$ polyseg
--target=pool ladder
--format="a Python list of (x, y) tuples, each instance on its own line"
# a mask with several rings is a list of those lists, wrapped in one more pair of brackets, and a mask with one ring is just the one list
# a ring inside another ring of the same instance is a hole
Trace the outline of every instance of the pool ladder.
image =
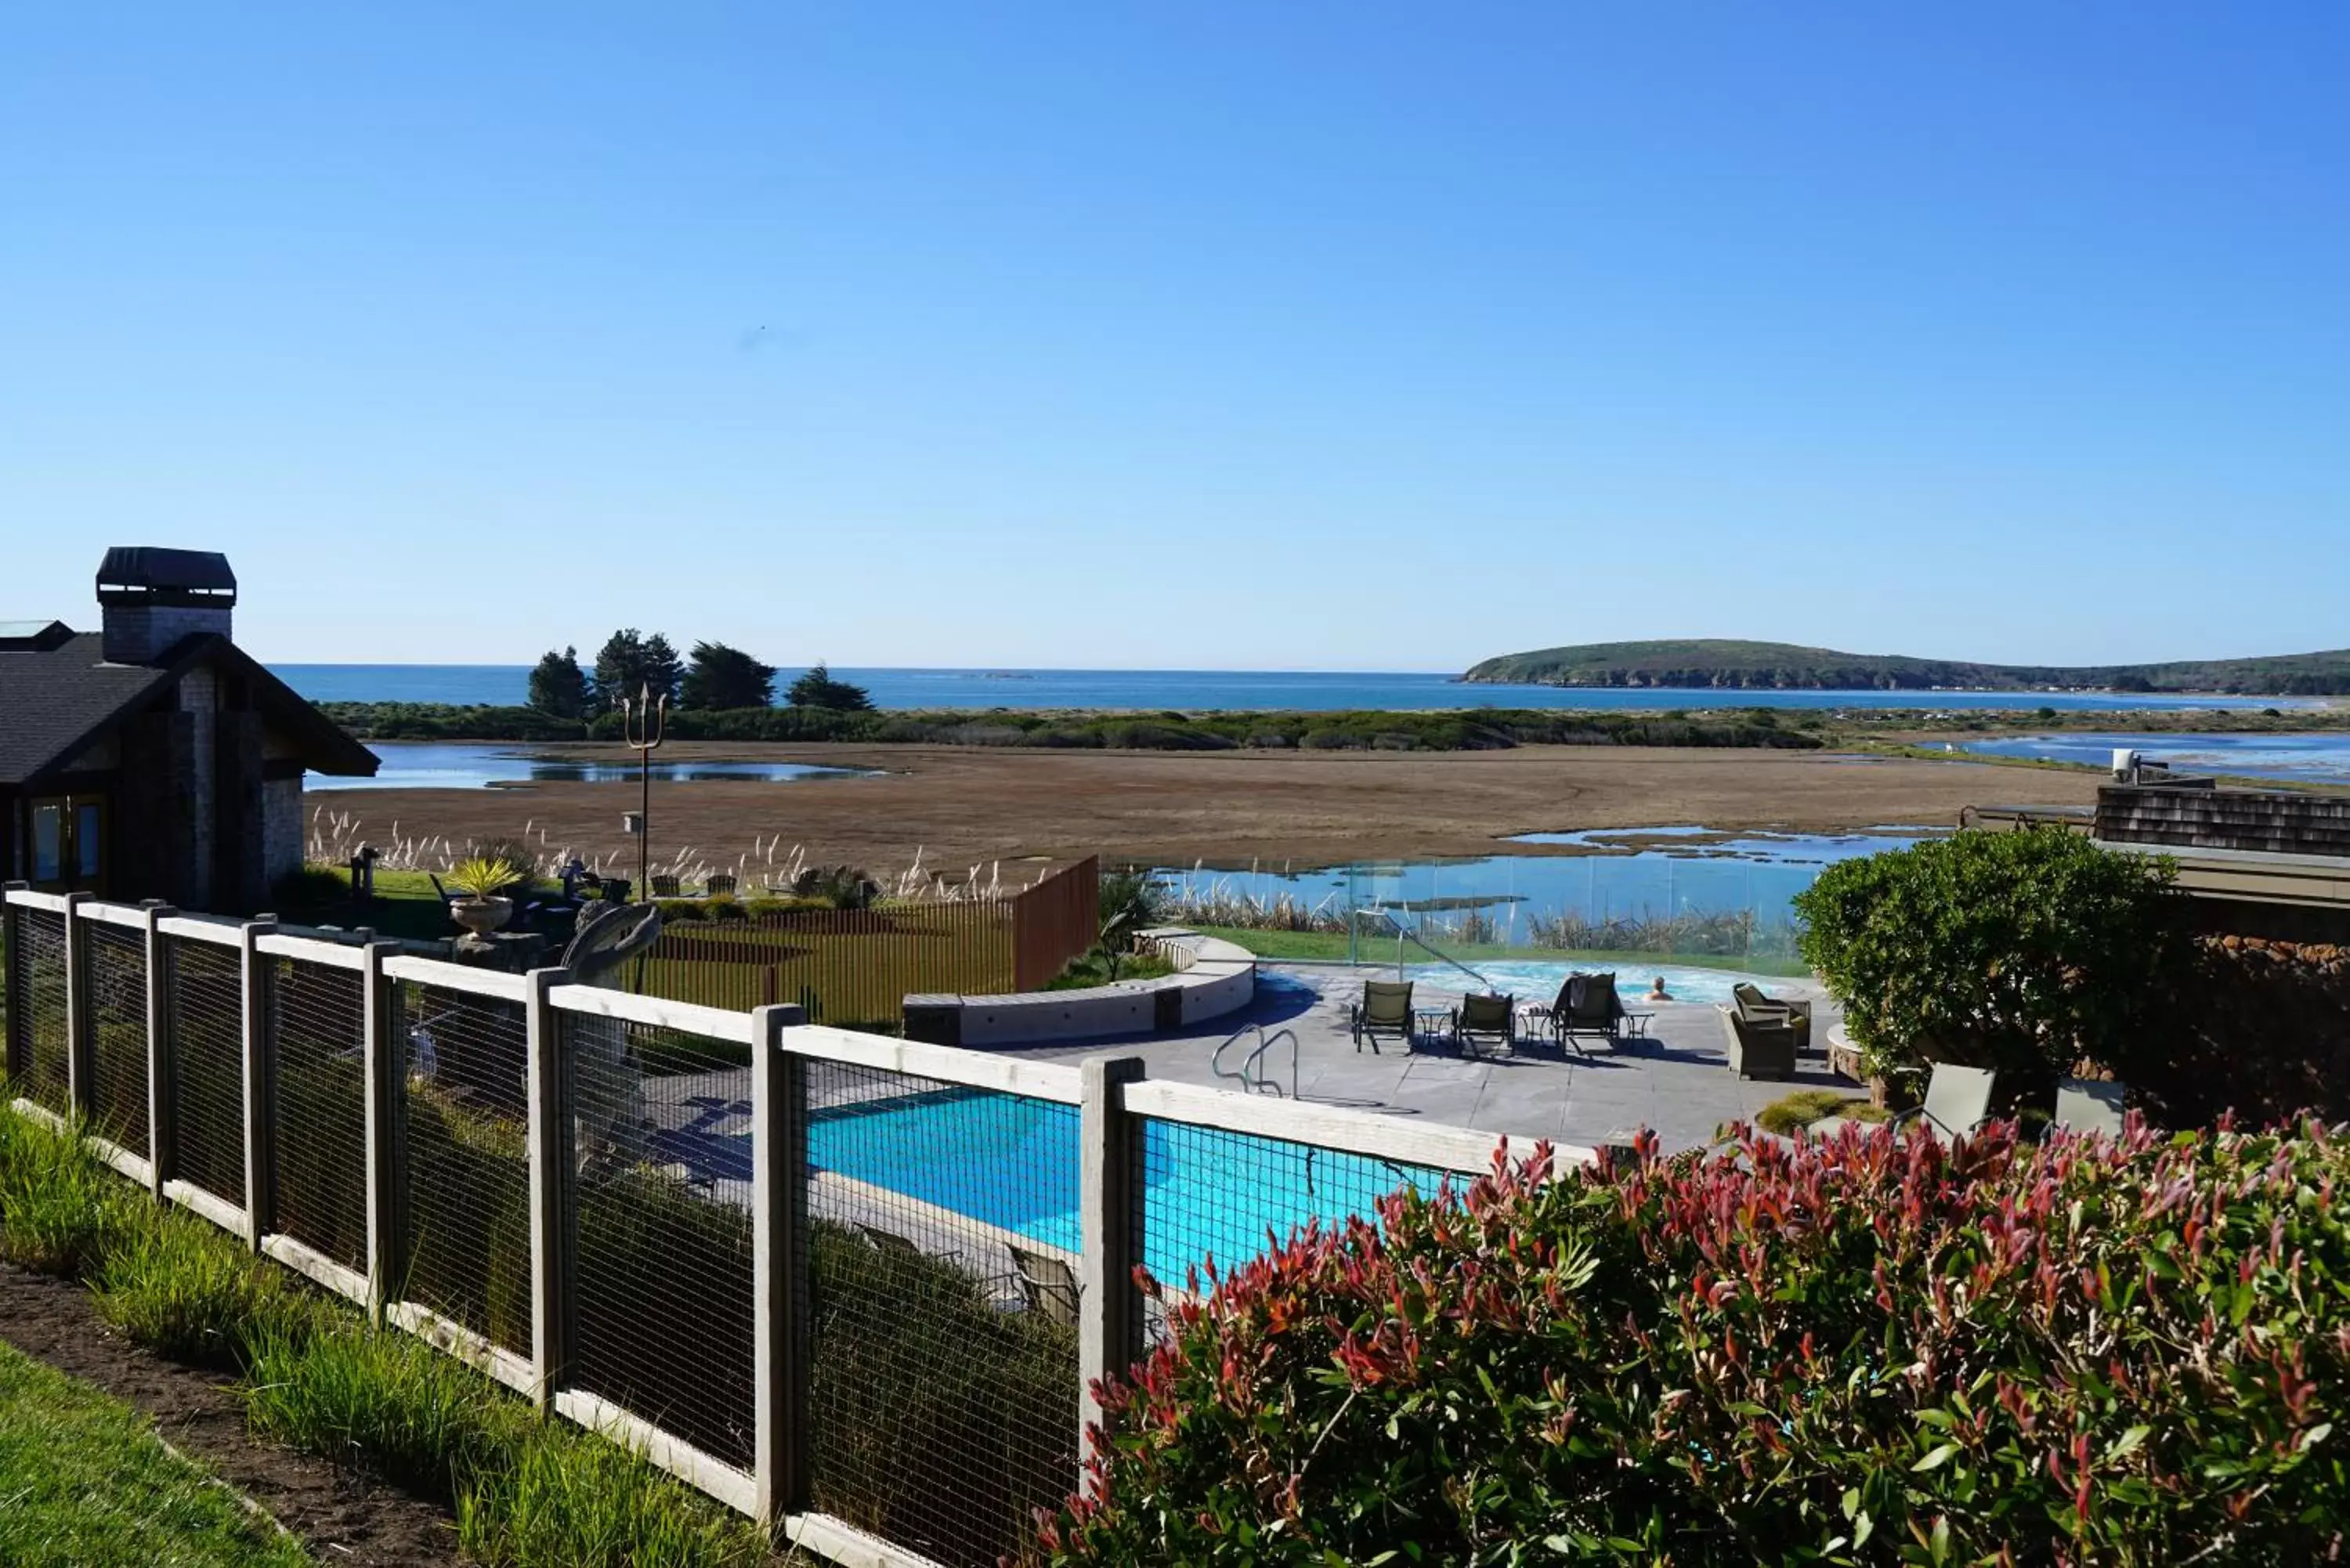
[[(1297, 1098), (1298, 1040), (1293, 1030), (1284, 1027), (1268, 1035), (1261, 1023), (1246, 1024), (1219, 1045), (1211, 1058), (1211, 1075), (1238, 1081), (1245, 1092), (1284, 1096), (1284, 1092), (1279, 1082), (1269, 1075), (1265, 1062), (1274, 1047), (1285, 1040), (1289, 1047), (1289, 1085), (1285, 1093), (1292, 1099)], [(1226, 1054), (1235, 1045), (1253, 1035), (1256, 1043), (1236, 1069), (1224, 1065)]]

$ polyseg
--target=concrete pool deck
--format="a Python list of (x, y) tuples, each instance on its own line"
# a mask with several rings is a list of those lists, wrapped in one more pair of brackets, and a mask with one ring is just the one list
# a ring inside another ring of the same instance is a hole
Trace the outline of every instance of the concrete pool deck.
[[(1353, 1045), (1347, 1013), (1365, 980), (1393, 973), (1374, 968), (1266, 963), (1253, 1007), (1178, 1033), (1000, 1053), (1036, 1060), (1071, 1061), (1103, 1054), (1139, 1056), (1150, 1077), (1232, 1089), (1238, 1085), (1214, 1075), (1210, 1064), (1216, 1047), (1236, 1031), (1255, 1023), (1270, 1033), (1286, 1028), (1298, 1038), (1296, 1085), (1302, 1101), (1464, 1127), (1522, 1139), (1587, 1146), (1626, 1142), (1642, 1127), (1656, 1131), (1667, 1150), (1704, 1146), (1724, 1122), (1751, 1118), (1762, 1106), (1799, 1088), (1855, 1086), (1827, 1072), (1822, 1054), (1806, 1054), (1793, 1082), (1741, 1079), (1730, 1070), (1720, 1016), (1710, 1002), (1657, 1005), (1648, 1039), (1628, 1041), (1619, 1053), (1594, 1044), (1589, 1060), (1544, 1044), (1507, 1054), (1461, 1058), (1448, 1048), (1405, 1051), (1388, 1040), (1378, 1053)], [(1814, 1000), (1814, 1040), (1822, 1040), (1839, 1013), (1817, 985), (1805, 981), (1757, 977), (1766, 992)], [(1450, 1006), (1460, 994), (1420, 983), (1413, 1000), (1422, 1006)]]

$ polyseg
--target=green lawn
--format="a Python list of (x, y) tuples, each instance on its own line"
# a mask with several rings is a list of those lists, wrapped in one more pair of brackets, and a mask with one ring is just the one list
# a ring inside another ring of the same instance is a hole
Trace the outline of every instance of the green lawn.
[[(1778, 976), (1804, 976), (1810, 971), (1798, 958), (1775, 956), (1742, 957), (1725, 955), (1585, 950), (1527, 946), (1439, 942), (1440, 950), (1471, 966), (1481, 961), (1534, 961), (1634, 969), (1661, 965), (1696, 967)], [(1344, 932), (1302, 932), (1200, 925), (1201, 933), (1232, 941), (1264, 959), (1344, 961), (1348, 958), (1348, 937)], [(1399, 946), (1392, 937), (1383, 940), (1365, 935), (1357, 941), (1355, 958), (1365, 964), (1392, 964)], [(1404, 945), (1407, 963), (1434, 962), (1425, 950)]]
[(0, 1562), (17, 1568), (203, 1568), (212, 1564), (306, 1568), (313, 1561), (298, 1544), (257, 1518), (203, 1469), (166, 1449), (144, 1419), (124, 1404), (0, 1344)]

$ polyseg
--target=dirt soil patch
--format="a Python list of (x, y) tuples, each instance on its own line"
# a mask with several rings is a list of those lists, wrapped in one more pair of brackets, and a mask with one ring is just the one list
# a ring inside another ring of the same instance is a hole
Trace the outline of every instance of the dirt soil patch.
[[(1953, 824), (1965, 805), (2093, 803), (2098, 776), (1970, 763), (1761, 750), (1534, 746), (1497, 752), (1424, 753), (1069, 752), (805, 745), (702, 745), (679, 752), (885, 770), (883, 776), (782, 783), (703, 781), (655, 784), (652, 811), (654, 858), (665, 859), (689, 846), (709, 863), (730, 867), (759, 838), (804, 845), (812, 859), (893, 873), (922, 851), (925, 865), (955, 868), (1031, 857), (1233, 867), (1544, 852), (1501, 842), (1514, 834), (1678, 824), (1835, 832), (1884, 824)], [(637, 849), (621, 833), (622, 813), (637, 806), (635, 784), (544, 783), (491, 789), (315, 794), (312, 806), (357, 814), (373, 841), (441, 834), (455, 841), (545, 829), (550, 845), (632, 866)], [(576, 752), (626, 758), (624, 748), (584, 745)], [(755, 860), (743, 877), (746, 894), (758, 883)]]
[(86, 1288), (0, 1262), (0, 1336), (26, 1355), (97, 1386), (151, 1417), (162, 1439), (203, 1465), (303, 1541), (322, 1562), (396, 1568), (442, 1568), (458, 1559), (453, 1521), (445, 1510), (315, 1458), (253, 1441), (247, 1435), (244, 1404), (226, 1376), (202, 1372), (156, 1356), (120, 1339), (99, 1319)]

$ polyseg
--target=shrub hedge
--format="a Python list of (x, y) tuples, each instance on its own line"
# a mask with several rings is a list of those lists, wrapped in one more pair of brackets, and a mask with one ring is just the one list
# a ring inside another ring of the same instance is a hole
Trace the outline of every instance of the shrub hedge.
[(2350, 1515), (2349, 1455), (2329, 1420), (2350, 1390), (2350, 1151), (2314, 1124), (2296, 1134), (2128, 1135), (2025, 1145), (2002, 1127), (1954, 1149), (1879, 1129), (1792, 1146), (1745, 1132), (1734, 1147), (1666, 1162), (1646, 1138), (1631, 1158), (1548, 1179), (1546, 1150), (1451, 1196), (1387, 1199), (1380, 1225), (1309, 1231), (1236, 1272), (1203, 1304), (1179, 1308), (1172, 1338), (1109, 1396), (1118, 1434), (1092, 1460), (1098, 1492), (1045, 1524), (1038, 1562), (1082, 1563), (2304, 1563), (2337, 1558)]

